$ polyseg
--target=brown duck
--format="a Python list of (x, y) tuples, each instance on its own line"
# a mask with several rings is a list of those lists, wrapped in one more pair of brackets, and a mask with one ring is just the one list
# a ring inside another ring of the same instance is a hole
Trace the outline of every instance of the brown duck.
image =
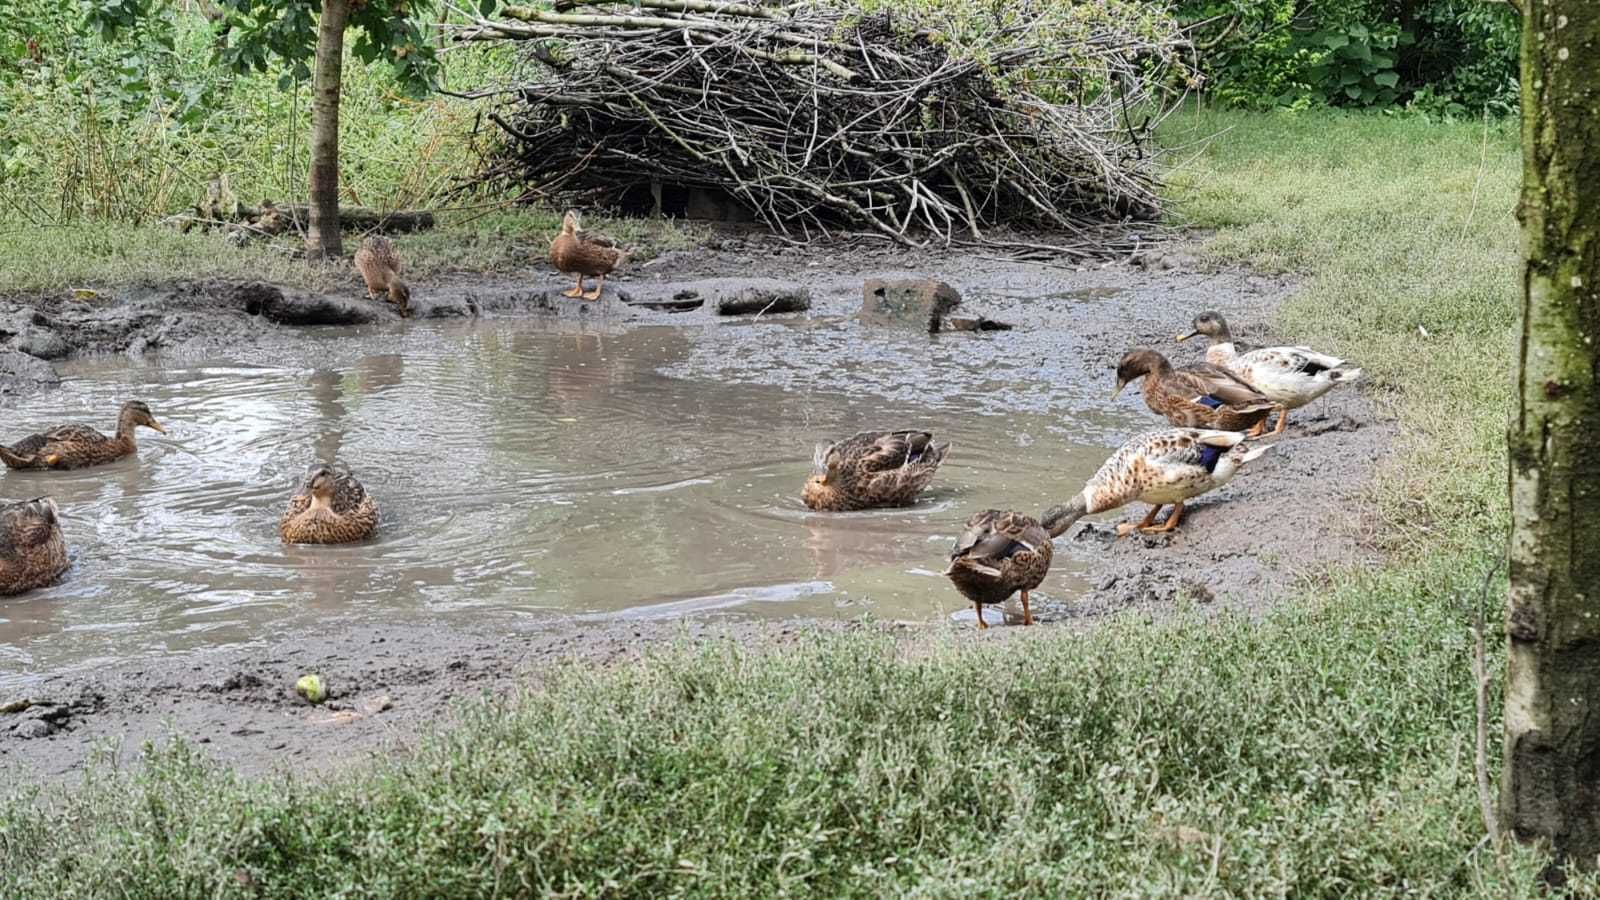
[(802, 489), (802, 501), (811, 509), (822, 511), (845, 511), (910, 505), (931, 481), (949, 448), (949, 444), (936, 445), (930, 432), (899, 431), (895, 432), (861, 432), (845, 440), (815, 448), (813, 472)]
[[(1119, 538), (1137, 531), (1148, 533), (1170, 532), (1178, 527), (1187, 501), (1227, 484), (1243, 466), (1267, 452), (1268, 446), (1248, 446), (1245, 433), (1185, 428), (1165, 428), (1138, 435), (1125, 442), (1068, 502), (1051, 507), (1039, 519), (1052, 538), (1062, 535), (1081, 517), (1118, 508), (1135, 501), (1151, 504), (1151, 509), (1141, 522), (1118, 524), (1116, 531)], [(1166, 520), (1158, 526), (1155, 521), (1162, 507), (1173, 506)]]
[(370, 236), (365, 239), (354, 257), (354, 264), (364, 280), (369, 298), (385, 295), (395, 304), (402, 316), (410, 316), (409, 287), (400, 277), (401, 263), (392, 243), (383, 236)]
[(280, 521), (280, 533), (284, 542), (302, 544), (333, 544), (354, 542), (364, 539), (374, 531), (378, 517), (378, 509), (375, 501), (353, 475), (345, 467), (316, 464), (310, 468)]
[(8, 446), (0, 445), (0, 460), (12, 469), (72, 469), (96, 465), (113, 461), (136, 452), (135, 428), (143, 426), (164, 434), (165, 430), (153, 416), (148, 406), (142, 401), (128, 401), (120, 410), (115, 437), (109, 437), (86, 425), (62, 425), (28, 436)]
[(1176, 426), (1228, 431), (1250, 431), (1259, 435), (1275, 406), (1269, 398), (1238, 377), (1219, 367), (1205, 363), (1175, 369), (1163, 355), (1151, 349), (1137, 349), (1126, 353), (1118, 364), (1115, 397), (1132, 381), (1144, 377), (1143, 394), (1148, 407)]
[(974, 606), (980, 629), (988, 628), (982, 617), (982, 606), (1001, 603), (1020, 590), (1024, 625), (1031, 625), (1030, 592), (1041, 584), (1049, 570), (1053, 554), (1052, 537), (1035, 518), (1016, 512), (990, 509), (973, 514), (950, 554), (950, 564), (944, 573)]
[[(600, 299), (606, 276), (627, 260), (626, 251), (616, 248), (610, 241), (582, 233), (577, 211), (569, 210), (564, 215), (560, 231), (550, 246), (549, 259), (561, 273), (577, 276), (577, 286), (564, 292), (564, 296), (595, 300)], [(597, 277), (600, 281), (592, 293), (584, 293), (584, 277)]]
[(56, 581), (68, 566), (68, 559), (56, 505), (48, 497), (0, 505), (0, 595), (12, 595), (48, 585)]

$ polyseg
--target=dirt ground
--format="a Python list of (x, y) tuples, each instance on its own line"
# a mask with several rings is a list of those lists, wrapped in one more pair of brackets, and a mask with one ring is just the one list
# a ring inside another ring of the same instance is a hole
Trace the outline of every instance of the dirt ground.
[[(293, 635), (272, 643), (55, 674), (9, 693), (0, 689), (0, 770), (10, 779), (70, 780), (96, 751), (110, 752), (119, 765), (134, 763), (142, 742), (183, 734), (216, 757), (249, 773), (332, 769), (403, 744), (441, 721), (456, 701), (511, 692), (563, 658), (606, 664), (675, 643), (717, 639), (780, 644), (819, 630), (887, 628), (910, 634), (942, 626), (812, 620), (773, 622), (712, 618), (671, 623), (582, 623), (563, 620), (541, 627), (440, 628), (437, 623), (411, 622)], [(547, 315), (594, 319), (615, 327), (662, 323), (716, 327), (718, 297), (744, 290), (809, 290), (812, 316), (848, 316), (860, 306), (862, 277), (926, 276), (950, 281), (966, 295), (963, 310), (1006, 322), (1023, 334), (1009, 345), (1046, 377), (1104, 380), (1123, 350), (1144, 343), (1186, 360), (1199, 350), (1173, 347), (1172, 336), (1200, 309), (1223, 309), (1245, 341), (1273, 341), (1261, 324), (1294, 288), (1293, 280), (1235, 271), (1201, 271), (1181, 248), (1152, 252), (1139, 259), (1075, 266), (998, 260), (971, 252), (928, 252), (846, 244), (803, 250), (748, 235), (727, 235), (702, 248), (652, 259), (613, 283), (626, 297), (591, 305), (559, 296), (568, 283), (549, 270), (489, 278), (461, 275), (413, 287), (419, 317)], [(1044, 627), (1087, 628), (1094, 620), (1131, 609), (1158, 614), (1185, 597), (1217, 609), (1257, 611), (1316, 578), (1327, 564), (1368, 562), (1359, 498), (1396, 432), (1358, 391), (1339, 391), (1294, 415), (1288, 435), (1230, 486), (1191, 505), (1178, 534), (1112, 540), (1114, 523), (1143, 509), (1099, 516), (1065, 536), (1095, 560), (1090, 594), (1039, 608)], [(214, 353), (232, 346), (296, 340), (299, 325), (378, 323), (395, 317), (394, 309), (356, 294), (322, 297), (261, 285), (202, 283), (138, 286), (91, 298), (63, 296), (0, 297), (0, 398), (52, 386), (50, 360), (85, 353), (160, 353), (165, 360)], [(770, 365), (780, 345), (755, 339), (737, 353), (692, 362), (698, 372), (751, 380), (796, 377), (794, 364)], [(334, 697), (327, 705), (311, 708), (293, 694), (294, 679), (313, 670), (326, 676)], [(957, 628), (973, 640), (1008, 639), (1022, 630)], [(826, 360), (798, 370), (826, 386), (831, 370)]]

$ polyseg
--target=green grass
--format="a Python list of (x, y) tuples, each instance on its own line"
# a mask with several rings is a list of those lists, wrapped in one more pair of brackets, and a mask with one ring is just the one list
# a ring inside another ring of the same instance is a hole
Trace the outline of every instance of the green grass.
[(1249, 115), (1190, 112), (1171, 122), (1163, 134), (1170, 144), (1190, 145), (1208, 135), (1221, 135), (1189, 158), (1171, 187), (1179, 216), (1196, 226), (1219, 230), (1203, 251), (1214, 261), (1309, 275), (1274, 325), (1281, 335), (1359, 360), (1385, 410), (1403, 424), (1399, 451), (1378, 483), (1384, 539), (1394, 545), (1432, 553), (1441, 541), (1474, 549), (1506, 526), (1504, 430), (1509, 412), (1514, 321), (1520, 266), (1514, 207), (1521, 168), (1514, 122), (1441, 126), (1417, 118), (1323, 112)]
[(1277, 333), (1356, 357), (1371, 374), (1373, 396), (1400, 422), (1399, 450), (1381, 473), (1371, 502), (1396, 561), (1379, 571), (1332, 571), (1329, 584), (1256, 620), (1180, 614), (1159, 624), (1123, 619), (1079, 637), (1046, 628), (1000, 644), (937, 636), (912, 649), (873, 635), (819, 637), (778, 654), (729, 647), (674, 651), (612, 670), (569, 668), (542, 675), (517, 701), (471, 708), (467, 725), (331, 785), (252, 781), (209, 766), (182, 742), (153, 753), (142, 772), (116, 778), (99, 771), (67, 794), (25, 790), (0, 805), (0, 895), (11, 896), (769, 896), (1536, 896), (1537, 853), (1513, 848), (1501, 859), (1484, 846), (1474, 784), (1467, 598), (1474, 597), (1506, 525), (1500, 473), (1517, 257), (1511, 206), (1518, 156), (1510, 134), (1402, 118), (1188, 113), (1169, 123), (1164, 138), (1175, 145), (1220, 131), (1173, 183), (1183, 217), (1216, 232), (1203, 249), (1212, 260), (1302, 273), (1306, 282), (1274, 324)]
[[(309, 263), (293, 254), (304, 246), (298, 237), (256, 242), (242, 248), (230, 245), (221, 233), (184, 233), (159, 225), (141, 226), (101, 222), (84, 222), (62, 227), (0, 230), (0, 272), (5, 273), (5, 290), (22, 293), (49, 292), (82, 287), (105, 289), (136, 282), (210, 278), (263, 279), (308, 289), (325, 290), (357, 283), (349, 262)], [(394, 237), (410, 279), (422, 282), (455, 273), (511, 273), (542, 265), (550, 241), (559, 228), (559, 214), (531, 209), (498, 212), (442, 214), (437, 229)], [(610, 234), (632, 250), (631, 258), (638, 262), (664, 251), (689, 247), (703, 236), (702, 228), (678, 220), (585, 219), (585, 227)], [(347, 234), (346, 251), (352, 253), (361, 238)]]

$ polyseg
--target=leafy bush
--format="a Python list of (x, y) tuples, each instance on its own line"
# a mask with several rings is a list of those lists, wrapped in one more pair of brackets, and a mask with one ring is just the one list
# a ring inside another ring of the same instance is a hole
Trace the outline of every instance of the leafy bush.
[(1179, 5), (1180, 18), (1192, 25), (1213, 96), (1228, 105), (1257, 108), (1312, 105), (1387, 107), (1402, 103), (1427, 112), (1447, 116), (1469, 115), (1485, 109), (1498, 114), (1515, 109), (1519, 18), (1509, 5), (1463, 0), (1426, 0), (1412, 4), (1390, 0), (1273, 0), (1261, 4), (1242, 0), (1189, 0)]
[[(10, 0), (0, 18), (0, 140), (0, 221), (42, 226), (91, 221), (148, 222), (198, 200), (210, 178), (227, 173), (242, 200), (303, 198), (308, 165), (309, 87), (290, 69), (271, 66), (259, 74), (237, 76), (212, 62), (215, 37), (206, 19), (178, 4), (160, 4), (112, 42), (87, 27), (77, 6), (53, 0)], [(342, 189), (349, 202), (388, 208), (432, 204), (467, 166), (473, 106), (439, 97), (411, 98), (387, 63), (363, 64), (358, 43), (346, 60), (342, 109)], [(479, 85), (505, 66), (504, 53), (476, 45), (450, 54), (445, 77)], [(102, 19), (115, 6), (101, 4)]]

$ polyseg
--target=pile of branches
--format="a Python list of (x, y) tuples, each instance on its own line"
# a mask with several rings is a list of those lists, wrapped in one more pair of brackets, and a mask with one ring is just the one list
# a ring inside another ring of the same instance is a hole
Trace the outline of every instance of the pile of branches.
[[(1087, 254), (1117, 249), (1127, 231), (1106, 226), (1159, 216), (1151, 128), (1172, 104), (1182, 38), (1176, 27), (1157, 31), (1103, 23), (1068, 40), (1025, 21), (999, 30), (980, 52), (959, 52), (945, 33), (905, 14), (866, 13), (835, 2), (771, 6), (713, 0), (627, 0), (581, 10), (559, 2), (554, 10), (508, 6), (497, 20), (478, 19), (460, 39), (525, 41), (514, 82), (470, 95), (498, 97), (478, 187), (518, 189), (530, 200), (561, 205), (612, 205), (664, 184), (724, 191), (778, 232), (801, 242), (843, 225), (919, 247), (932, 241), (1034, 246), (1011, 236), (1020, 231), (1048, 231), (1050, 250)], [(1070, 6), (1043, 0), (1041, 10)]]

